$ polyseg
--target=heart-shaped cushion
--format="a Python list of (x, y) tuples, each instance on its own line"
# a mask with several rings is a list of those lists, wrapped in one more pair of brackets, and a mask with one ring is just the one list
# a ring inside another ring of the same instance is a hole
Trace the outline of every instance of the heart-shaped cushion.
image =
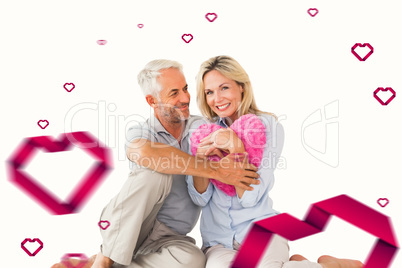
[[(265, 148), (267, 138), (265, 132), (265, 127), (260, 119), (255, 114), (248, 114), (240, 117), (236, 120), (233, 123), (230, 127), (242, 141), (245, 149), (248, 154), (249, 163), (259, 167), (262, 160), (264, 148)], [(213, 132), (223, 127), (216, 124), (203, 124), (192, 134), (191, 141), (191, 151), (193, 155), (196, 155), (197, 149), (201, 140)], [(218, 189), (230, 196), (234, 196), (237, 194), (234, 186), (223, 183), (214, 179), (209, 179), (216, 187)], [(211, 161), (219, 161), (220, 157), (214, 155), (207, 158)], [(222, 152), (225, 156), (226, 152)]]

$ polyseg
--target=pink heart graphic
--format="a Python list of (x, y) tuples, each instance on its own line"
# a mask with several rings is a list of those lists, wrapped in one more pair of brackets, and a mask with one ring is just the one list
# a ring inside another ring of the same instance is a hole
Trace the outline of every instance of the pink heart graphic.
[[(360, 44), (362, 43), (356, 43), (351, 49), (352, 54), (358, 59), (361, 61), (365, 61), (372, 53), (373, 55), (374, 50), (372, 46), (368, 43)], [(370, 50), (363, 58), (354, 50), (358, 47), (366, 47), (367, 46)]]
[[(68, 268), (84, 268), (84, 266), (88, 263), (88, 259), (86, 255), (85, 254), (77, 253), (68, 253), (70, 254), (65, 254), (61, 259), (61, 263), (65, 265)], [(78, 258), (78, 260), (76, 259), (72, 259), (74, 258)]]
[(211, 22), (215, 21), (217, 17), (217, 14), (215, 13), (207, 13), (205, 16), (208, 21)]
[(75, 87), (74, 83), (65, 83), (64, 86), (63, 86), (66, 91), (71, 92)]
[(40, 128), (45, 129), (49, 124), (50, 123), (46, 120), (39, 120), (37, 123), (39, 127), (42, 127)]
[(235, 258), (232, 267), (255, 267), (263, 253), (265, 249), (269, 244), (272, 234), (277, 234), (291, 241), (299, 239), (319, 233), (323, 231), (329, 221), (331, 215), (336, 216), (361, 229), (377, 237), (378, 238), (367, 258), (365, 262), (364, 268), (385, 268), (389, 266), (399, 247), (389, 218), (373, 209), (353, 199), (346, 195), (341, 195), (326, 200), (315, 203), (311, 206), (306, 216), (304, 222), (286, 213), (284, 213), (255, 222), (249, 232)]
[(193, 39), (193, 35), (191, 34), (183, 34), (182, 36), (183, 42), (184, 40), (187, 44), (188, 43)]
[[(8, 166), (10, 181), (19, 187), (40, 204), (46, 208), (52, 213), (58, 215), (69, 214), (77, 211), (89, 197), (112, 167), (108, 149), (87, 132), (74, 132), (70, 133), (62, 133), (58, 141), (49, 136), (41, 136), (28, 138), (23, 141), (8, 162)], [(74, 188), (65, 202), (60, 201), (59, 198), (50, 192), (27, 173), (22, 170), (25, 164), (31, 160), (35, 153), (40, 150), (51, 153), (56, 152), (68, 151), (74, 146), (82, 149), (97, 160), (84, 176), (78, 185)]]
[(384, 207), (388, 205), (389, 204), (389, 200), (386, 198), (379, 198), (377, 201), (378, 204), (382, 207)]
[(100, 221), (99, 220), (98, 225), (101, 229), (105, 230), (110, 226), (110, 222), (108, 221)]
[[(21, 247), (30, 257), (34, 256), (43, 248), (43, 244), (41, 240), (37, 238), (32, 239), (26, 238), (21, 243)], [(37, 249), (32, 253), (25, 247), (25, 244), (28, 242), (33, 243), (37, 242), (39, 245)]]
[(105, 45), (107, 42), (107, 40), (97, 40), (97, 44), (100, 45)]
[(317, 15), (319, 11), (317, 10), (319, 9), (313, 8), (309, 8), (307, 11), (309, 15), (313, 17)]
[(139, 28), (143, 28), (144, 25), (142, 24), (138, 24), (137, 27)]
[[(381, 87), (378, 87), (373, 93), (375, 99), (383, 105), (388, 105), (396, 96), (396, 92), (390, 87), (386, 87), (385, 89)], [(390, 91), (392, 94), (392, 96), (388, 98), (389, 99), (384, 102), (379, 96), (376, 95), (381, 91), (384, 92)]]

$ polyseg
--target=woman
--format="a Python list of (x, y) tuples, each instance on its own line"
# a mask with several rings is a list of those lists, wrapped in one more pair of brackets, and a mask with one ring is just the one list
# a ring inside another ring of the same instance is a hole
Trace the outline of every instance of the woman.
[[(257, 107), (248, 75), (238, 62), (227, 56), (218, 56), (205, 61), (201, 66), (197, 79), (197, 101), (201, 113), (211, 121), (222, 127), (201, 140), (196, 151), (197, 156), (204, 157), (215, 155), (221, 157), (228, 153), (231, 155), (245, 152), (246, 148), (252, 148), (252, 144), (248, 144), (245, 133), (251, 129), (243, 130), (241, 139), (230, 127), (234, 124), (242, 125), (243, 116), (250, 114), (258, 116), (265, 128), (265, 144), (258, 172), (260, 176), (260, 184), (253, 186), (253, 191), (248, 191), (235, 187), (233, 197), (207, 178), (193, 177), (187, 177), (189, 193), (194, 203), (203, 207), (200, 225), (204, 252), (207, 258), (207, 268), (216, 268), (229, 267), (236, 253), (253, 222), (278, 214), (272, 207), (272, 201), (268, 194), (274, 183), (274, 170), (283, 147), (284, 135), (283, 128), (274, 115), (270, 113), (260, 111)], [(275, 234), (258, 267), (309, 267), (313, 268), (348, 267), (361, 267), (361, 263), (357, 261), (338, 259), (328, 256), (324, 256), (319, 259), (320, 264), (310, 262), (300, 255), (293, 256), (289, 262), (289, 248), (286, 240)]]

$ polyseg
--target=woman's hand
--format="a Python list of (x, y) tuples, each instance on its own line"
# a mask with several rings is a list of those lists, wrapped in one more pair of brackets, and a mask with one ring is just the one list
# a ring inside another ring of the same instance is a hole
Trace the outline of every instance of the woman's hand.
[[(200, 145), (199, 143), (198, 149), (200, 149), (200, 155), (202, 152), (206, 156), (213, 154), (219, 155), (219, 156), (222, 157), (220, 150), (225, 151), (229, 153), (241, 153), (245, 152), (244, 146), (242, 141), (241, 141), (233, 130), (229, 128), (222, 128), (210, 134), (206, 137), (202, 139)], [(197, 156), (199, 152), (197, 149)]]

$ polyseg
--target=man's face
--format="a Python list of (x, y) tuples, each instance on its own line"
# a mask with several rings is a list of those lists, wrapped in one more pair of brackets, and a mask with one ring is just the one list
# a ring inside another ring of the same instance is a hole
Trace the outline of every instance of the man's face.
[(172, 123), (179, 123), (188, 118), (189, 116), (189, 109), (190, 95), (188, 91), (188, 87), (184, 76), (178, 69), (174, 68), (169, 68), (161, 71), (161, 76), (157, 80), (162, 87), (160, 94), (160, 98), (155, 107), (155, 111), (157, 115), (159, 120), (163, 120)]

